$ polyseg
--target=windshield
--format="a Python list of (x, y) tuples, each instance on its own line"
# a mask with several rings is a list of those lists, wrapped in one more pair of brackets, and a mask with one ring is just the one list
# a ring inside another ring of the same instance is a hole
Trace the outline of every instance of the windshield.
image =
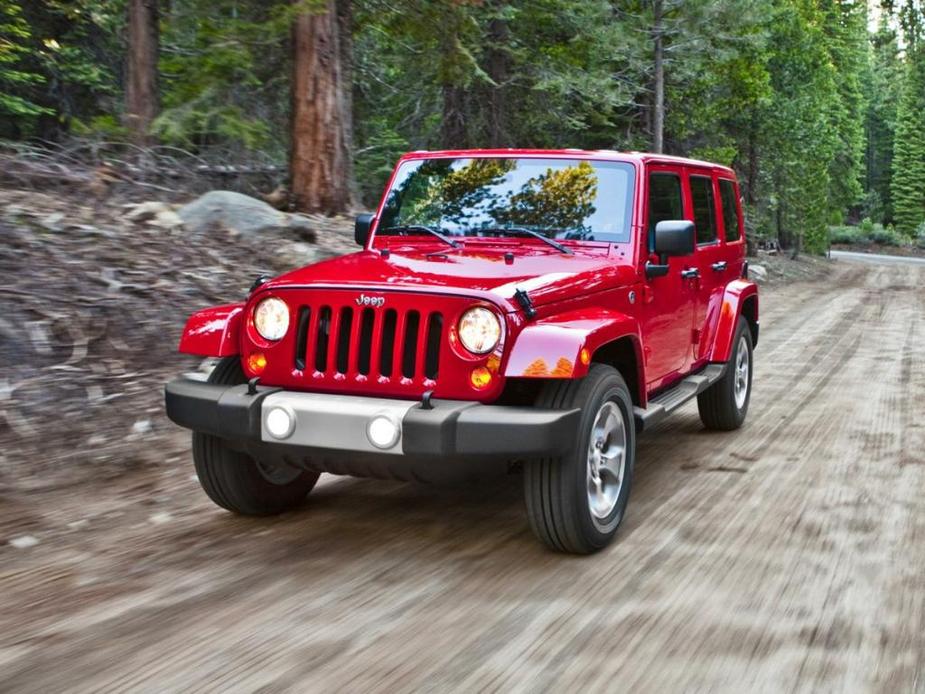
[(581, 160), (530, 158), (442, 158), (407, 161), (402, 165), (388, 194), (377, 234), (428, 234), (424, 227), (450, 237), (502, 234), (508, 229), (515, 236), (518, 229), (537, 232), (549, 238), (615, 242), (629, 242), (634, 171), (630, 163)]

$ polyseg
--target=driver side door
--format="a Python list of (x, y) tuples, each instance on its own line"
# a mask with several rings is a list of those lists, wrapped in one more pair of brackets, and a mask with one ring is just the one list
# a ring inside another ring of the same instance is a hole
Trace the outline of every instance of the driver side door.
[[(668, 385), (684, 375), (689, 368), (691, 360), (692, 325), (696, 294), (690, 280), (683, 277), (681, 272), (690, 268), (693, 260), (689, 257), (668, 257), (669, 272), (661, 277), (645, 278), (643, 288), (643, 305), (641, 325), (647, 385), (649, 390), (655, 390)], [(687, 187), (683, 185), (683, 169), (665, 165), (646, 167), (646, 186), (645, 230), (647, 247), (646, 258), (657, 264), (661, 260), (654, 254), (655, 228), (658, 222), (689, 219), (690, 202), (687, 198)]]

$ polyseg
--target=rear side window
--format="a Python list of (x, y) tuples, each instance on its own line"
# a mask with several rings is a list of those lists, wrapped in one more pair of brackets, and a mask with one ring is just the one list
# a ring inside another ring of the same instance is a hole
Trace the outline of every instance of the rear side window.
[(716, 240), (717, 234), (715, 212), (715, 204), (712, 178), (700, 176), (689, 176), (697, 240), (698, 244), (710, 243)]
[(726, 179), (720, 179), (719, 183), (725, 238), (726, 241), (735, 241), (740, 238), (739, 221), (734, 183), (730, 180)]
[(669, 173), (653, 173), (649, 176), (648, 209), (649, 243), (650, 250), (654, 248), (654, 230), (659, 221), (684, 220), (683, 201), (680, 175)]

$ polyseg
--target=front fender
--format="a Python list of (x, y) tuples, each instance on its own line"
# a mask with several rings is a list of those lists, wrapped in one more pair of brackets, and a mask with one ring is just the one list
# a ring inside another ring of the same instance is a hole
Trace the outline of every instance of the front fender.
[[(641, 364), (640, 335), (638, 320), (619, 311), (597, 308), (588, 308), (568, 312), (540, 320), (526, 326), (517, 337), (506, 366), (505, 376), (517, 378), (581, 378), (587, 374), (591, 357), (599, 347), (618, 339), (628, 337), (633, 343), (637, 359), (637, 364)], [(581, 355), (583, 349), (587, 349), (588, 361), (582, 361)]]
[(756, 332), (758, 323), (758, 288), (755, 283), (747, 280), (735, 280), (727, 285), (724, 295), (717, 328), (716, 337), (710, 355), (709, 362), (727, 362), (731, 354), (736, 328), (746, 302), (754, 302), (749, 304), (750, 317), (754, 322)]
[(181, 353), (210, 357), (224, 357), (239, 354), (241, 318), (243, 314), (244, 304), (230, 304), (205, 309), (194, 313), (188, 320), (180, 340), (179, 349)]

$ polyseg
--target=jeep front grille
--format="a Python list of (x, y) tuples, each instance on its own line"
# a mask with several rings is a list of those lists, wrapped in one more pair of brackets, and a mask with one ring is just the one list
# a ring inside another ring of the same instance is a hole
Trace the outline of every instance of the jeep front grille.
[(401, 379), (406, 384), (437, 380), (443, 336), (443, 315), (438, 312), (423, 313), (415, 309), (359, 307), (323, 303), (316, 306), (302, 305), (297, 312), (295, 351), (295, 366), (297, 370), (338, 377), (359, 376), (371, 379)]

